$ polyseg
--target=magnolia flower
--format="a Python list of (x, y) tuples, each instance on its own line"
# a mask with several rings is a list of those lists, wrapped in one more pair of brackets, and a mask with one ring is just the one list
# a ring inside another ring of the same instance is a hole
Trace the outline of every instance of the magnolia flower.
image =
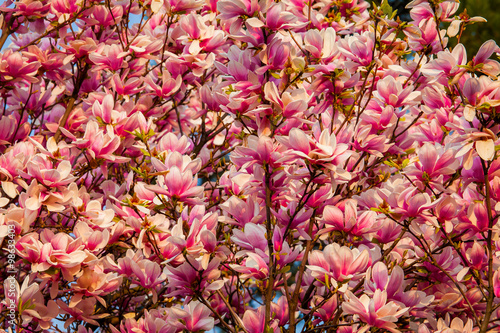
[(310, 254), (307, 267), (312, 271), (312, 275), (317, 279), (328, 284), (327, 277), (333, 278), (336, 281), (342, 281), (356, 278), (358, 274), (362, 273), (369, 265), (371, 261), (370, 254), (366, 249), (361, 251), (356, 248), (352, 249), (335, 243), (327, 245), (323, 251), (314, 251)]
[(98, 122), (90, 120), (87, 124), (83, 138), (76, 138), (72, 133), (61, 127), (61, 131), (74, 142), (77, 147), (81, 149), (85, 149), (89, 157), (93, 159), (99, 159), (101, 158), (112, 162), (121, 163), (129, 161), (129, 158), (112, 154), (120, 147), (120, 138), (112, 132), (108, 131), (105, 132), (99, 128)]
[(113, 71), (117, 71), (121, 69), (127, 67), (127, 62), (124, 61), (124, 57), (129, 53), (124, 51), (119, 44), (107, 45), (102, 44), (98, 46), (96, 50), (89, 54), (89, 59), (98, 66), (94, 67), (99, 70), (103, 70), (104, 69)]
[(280, 147), (270, 138), (264, 135), (258, 137), (254, 136), (249, 136), (247, 139), (247, 145), (242, 147), (237, 147), (231, 157), (232, 161), (238, 166), (243, 167), (249, 167), (255, 163), (262, 164), (265, 162), (274, 165), (278, 165), (278, 160), (284, 156), (280, 152)]
[(487, 266), (487, 257), (486, 252), (484, 246), (481, 245), (475, 240), (472, 246), (468, 246), (464, 243), (462, 243), (462, 252), (470, 264), (469, 267), (480, 271)]
[(322, 131), (320, 136), (317, 138), (309, 136), (301, 130), (297, 128), (291, 128), (288, 138), (279, 136), (277, 140), (290, 149), (290, 153), (298, 157), (304, 158), (310, 161), (317, 161), (317, 163), (328, 162), (337, 165), (343, 162), (350, 156), (350, 152), (347, 151), (348, 147), (346, 144), (337, 144), (337, 140), (336, 136), (326, 129)]
[(151, 74), (149, 75), (143, 80), (152, 91), (153, 89), (153, 93), (157, 96), (165, 98), (173, 94), (178, 91), (181, 86), (182, 82), (182, 77), (179, 75), (174, 79), (168, 71), (164, 70), (162, 74), (158, 79), (161, 79), (160, 84), (154, 83), (158, 80)]
[(106, 303), (104, 299), (100, 295), (105, 295), (110, 293), (114, 291), (119, 288), (122, 282), (122, 278), (116, 273), (104, 273), (103, 268), (96, 265), (93, 269), (87, 268), (84, 269), (76, 281), (77, 283), (73, 290), (78, 292), (83, 293), (88, 296), (95, 297), (101, 304), (105, 305)]
[(166, 266), (165, 271), (168, 281), (168, 286), (171, 291), (168, 296), (182, 295), (183, 297), (193, 295), (199, 292), (205, 292), (216, 291), (223, 287), (224, 283), (222, 280), (218, 280), (221, 273), (219, 269), (220, 259), (215, 259), (211, 260), (204, 270), (202, 264), (195, 260), (188, 258), (189, 262), (185, 262), (176, 268), (170, 266)]
[(479, 22), (483, 23), (488, 21), (483, 17), (479, 16), (463, 19), (456, 19), (451, 22), (450, 25), (447, 30), (447, 34), (451, 37), (454, 37), (459, 33), (461, 24), (474, 23), (479, 23)]
[(35, 76), (40, 65), (39, 61), (35, 61), (27, 63), (27, 58), (23, 58), (20, 52), (14, 52), (11, 50), (7, 50), (1, 54), (0, 59), (0, 81), (7, 83), (12, 84), (17, 81), (26, 81), (32, 83), (38, 82), (38, 80)]
[(183, 310), (177, 309), (172, 312), (172, 316), (170, 320), (179, 322), (175, 325), (186, 330), (190, 332), (204, 332), (212, 330), (214, 327), (215, 321), (213, 317), (211, 317), (212, 313), (210, 309), (205, 305), (197, 301), (193, 301), (188, 304), (184, 306)]
[(393, 269), (391, 274), (389, 275), (387, 267), (384, 263), (378, 262), (372, 267), (368, 268), (367, 275), (364, 285), (367, 292), (374, 293), (376, 290), (385, 291), (387, 292), (387, 297), (392, 298), (398, 294), (403, 288), (404, 272), (400, 266), (395, 266)]
[(345, 295), (346, 301), (342, 303), (342, 308), (345, 313), (354, 315), (364, 322), (368, 325), (360, 331), (366, 332), (371, 327), (376, 327), (388, 330), (389, 332), (399, 333), (400, 331), (396, 329), (397, 325), (395, 323), (398, 319), (400, 317), (408, 311), (408, 308), (403, 308), (394, 302), (387, 302), (387, 292), (377, 289), (371, 298), (363, 294), (359, 299), (351, 291), (346, 291)]
[(264, 221), (265, 211), (264, 213), (264, 208), (259, 205), (259, 202), (255, 196), (250, 196), (243, 200), (235, 196), (231, 196), (225, 203), (221, 204), (221, 209), (228, 214), (232, 215), (232, 218), (224, 218), (224, 222), (241, 226), (242, 227), (251, 222), (257, 224), (260, 222)]
[(457, 317), (453, 318), (450, 323), (450, 314), (446, 313), (445, 319), (439, 318), (437, 325), (437, 333), (473, 333), (473, 321), (469, 318), (465, 324), (461, 319)]
[(500, 72), (500, 65), (497, 61), (488, 59), (494, 52), (499, 53), (500, 49), (494, 40), (490, 40), (483, 43), (477, 53), (473, 58), (472, 63), (472, 67), (475, 68), (484, 73), (491, 76), (497, 76)]
[[(434, 52), (442, 49), (440, 39), (438, 35), (441, 32), (437, 29), (435, 21), (433, 17), (429, 17), (420, 21), (417, 25), (412, 26), (404, 31), (404, 32), (409, 39), (409, 44), (412, 49), (416, 51), (421, 51), (428, 48)], [(444, 36), (445, 32), (443, 29), (442, 33)]]
[(400, 80), (396, 80), (393, 76), (387, 76), (378, 82), (377, 86), (377, 90), (373, 92), (375, 98), (379, 99), (382, 102), (387, 105), (393, 106), (394, 108), (398, 108), (406, 105), (413, 104), (419, 100), (421, 95), (420, 91), (414, 91), (414, 87), (410, 86), (403, 88), (403, 84)]
[(313, 307), (318, 309), (314, 314), (320, 318), (325, 322), (333, 319), (338, 308), (337, 296), (332, 297), (325, 301), (325, 299), (319, 295), (315, 295), (311, 301)]
[(446, 232), (452, 232), (453, 228), (453, 223), (452, 225), (451, 220), (455, 218), (458, 214), (460, 212), (460, 208), (457, 203), (455, 199), (451, 196), (444, 196), (435, 207), (436, 215), (438, 217), (438, 221), (442, 223), (444, 222)]
[(346, 38), (343, 38), (338, 41), (338, 47), (340, 52), (348, 59), (359, 65), (363, 66), (367, 66), (372, 60), (372, 49), (374, 45), (374, 39), (371, 32), (366, 32), (361, 35), (353, 35)]
[[(249, 333), (260, 333), (264, 332), (265, 327), (265, 310), (263, 305), (256, 310), (250, 309), (246, 310), (243, 316), (243, 322), (244, 326)], [(271, 320), (269, 329), (275, 333), (279, 332), (278, 324), (276, 320)]]
[(92, 106), (92, 114), (97, 118), (106, 124), (110, 124), (115, 123), (125, 118), (125, 114), (114, 109), (114, 100), (111, 95), (107, 95), (102, 99), (102, 103), (96, 100)]
[(287, 117), (298, 116), (302, 112), (306, 112), (308, 104), (307, 103), (310, 98), (305, 89), (297, 89), (291, 92), (293, 93), (285, 92), (280, 95), (276, 86), (273, 82), (267, 82), (264, 87), (265, 98), (275, 104), (278, 108), (282, 110), (284, 116)]
[[(29, 124), (22, 124), (23, 120), (20, 117), (18, 113), (13, 113), (15, 114), (5, 115), (0, 117), (0, 145), (9, 145), (17, 139), (21, 139), (26, 136), (29, 131)], [(17, 130), (17, 134), (16, 131), (18, 124), (21, 131)]]
[(153, 289), (159, 284), (165, 281), (166, 276), (166, 272), (162, 272), (160, 265), (156, 263), (146, 259), (145, 259), (135, 263), (133, 262), (132, 266), (132, 270), (134, 274), (138, 279), (141, 286), (148, 289)]
[(317, 58), (321, 58), (328, 59), (335, 55), (338, 51), (336, 43), (336, 33), (333, 28), (329, 27), (320, 31), (313, 29), (307, 31), (304, 37), (305, 49), (312, 53), (310, 54)]
[(377, 214), (373, 211), (364, 211), (358, 218), (357, 204), (355, 200), (347, 200), (343, 202), (343, 211), (336, 206), (332, 206), (330, 205), (326, 206), (323, 212), (323, 217), (325, 224), (333, 226), (326, 228), (323, 232), (331, 231), (331, 229), (343, 231), (356, 236), (359, 236), (376, 231), (381, 227), (381, 224), (376, 221)]
[(383, 157), (383, 153), (384, 153), (392, 146), (388, 142), (388, 138), (384, 136), (377, 135), (373, 130), (372, 125), (366, 125), (368, 126), (359, 127), (355, 136), (356, 139), (353, 145), (357, 150), (366, 152), (374, 155), (378, 157)]
[(147, 185), (146, 188), (158, 194), (165, 195), (171, 200), (176, 200), (190, 204), (196, 204), (201, 202), (200, 197), (202, 196), (204, 188), (201, 186), (197, 186), (197, 176), (193, 176), (192, 171), (188, 169), (182, 172), (177, 166), (172, 166), (166, 176), (159, 176), (158, 181), (159, 185)]
[(202, 7), (204, 3), (203, 1), (199, 0), (163, 0), (164, 4), (167, 8), (167, 12), (176, 13), (186, 11), (194, 11)]
[(493, 277), (493, 281), (494, 293), (496, 297), (500, 297), (500, 268), (496, 270)]
[[(39, 183), (34, 179), (28, 187), (27, 192), (20, 195), (20, 201), (26, 209), (33, 211), (38, 211), (42, 206), (46, 206), (49, 211), (56, 212), (62, 212), (66, 207), (65, 205), (71, 202), (77, 205), (81, 202), (78, 196), (78, 188), (76, 184), (72, 183), (67, 187), (51, 189), (47, 189), (47, 187)], [(48, 182), (58, 179), (56, 178), (50, 179), (50, 176)]]
[(87, 298), (83, 299), (83, 294), (77, 293), (71, 297), (71, 301), (67, 304), (61, 300), (57, 300), (57, 304), (60, 308), (62, 314), (68, 314), (69, 318), (64, 325), (65, 329), (69, 327), (73, 322), (81, 320), (93, 325), (99, 326), (99, 323), (95, 320), (107, 317), (110, 314), (104, 313), (95, 315), (94, 312), (96, 302), (96, 298)]
[(464, 169), (468, 170), (471, 169), (473, 161), (473, 152), (476, 151), (480, 158), (486, 161), (492, 161), (495, 155), (495, 143), (497, 139), (496, 135), (489, 129), (485, 128), (483, 132), (475, 132), (468, 134), (464, 135), (463, 138), (469, 141), (456, 153), (455, 157), (459, 157), (464, 156), (463, 163)]
[(443, 78), (438, 81), (444, 84), (447, 83), (448, 79), (453, 77), (452, 82), (458, 82), (463, 76), (466, 70), (462, 66), (466, 65), (467, 61), (467, 55), (465, 47), (461, 44), (457, 44), (451, 52), (447, 49), (438, 52), (437, 57), (421, 67), (421, 71), (424, 76)]
[(462, 228), (481, 232), (488, 230), (489, 226), (489, 221), (487, 209), (486, 205), (481, 201), (479, 202), (475, 202), (469, 205), (468, 210), (462, 212), (460, 219), (463, 222), (459, 225), (461, 229)]
[[(14, 300), (16, 311), (21, 317), (23, 326), (27, 325), (32, 321), (36, 322), (41, 329), (48, 330), (51, 326), (53, 319), (59, 315), (59, 309), (57, 305), (53, 300), (45, 301), (39, 285), (38, 283), (30, 283), (28, 275), (24, 280), (22, 285), (19, 289), (19, 285), (15, 279), (9, 279), (4, 282), (6, 297), (4, 302), (7, 307), (9, 307), (9, 302)], [(12, 290), (10, 284), (15, 283), (15, 298), (12, 298), (10, 294), (7, 298), (7, 295), (8, 290)]]
[(40, 235), (40, 240), (37, 234), (28, 234), (21, 238), (16, 245), (19, 255), (32, 263), (32, 270), (42, 272), (47, 270), (52, 267), (56, 268), (60, 268), (63, 275), (67, 280), (73, 280), (73, 276), (80, 270), (81, 265), (87, 258), (89, 254), (84, 248), (80, 239), (73, 239), (70, 235), (63, 233), (59, 233), (55, 234), (46, 228)]
[(163, 136), (162, 136), (158, 143), (157, 149), (161, 152), (166, 152), (164, 151), (173, 152), (177, 152), (181, 154), (186, 154), (193, 146), (193, 144), (189, 138), (185, 136), (178, 137), (173, 133), (170, 132)]
[(478, 331), (481, 325), (495, 331), (498, 310), (486, 323), (487, 297), (500, 296), (498, 217), (500, 210), (500, 158), (496, 155), (500, 118), (500, 66), (493, 57), (500, 52), (496, 42), (487, 40), (476, 54), (468, 54), (461, 43), (450, 51), (445, 27), (452, 36), (477, 19), (468, 19), (455, 1), (412, 1), (411, 24), (401, 24), (385, 4), (369, 10), (367, 0), (326, 1), (202, 0), (85, 1), (79, 0), (8, 1), (1, 6), (0, 103), (0, 242), (5, 253), (0, 260), (22, 283), (4, 282), (5, 299), (0, 305), (3, 318), (18, 314), (10, 326), (35, 332), (55, 330), (63, 319), (66, 330), (84, 333), (99, 331), (117, 333), (198, 333), (221, 329), (239, 333), (271, 333), (301, 329), (345, 333), (373, 331)]
[(27, 164), (27, 172), (22, 172), (23, 176), (29, 179), (34, 177), (40, 183), (48, 187), (56, 188), (65, 186), (77, 179), (71, 175), (72, 168), (70, 161), (63, 161), (58, 164), (57, 168), (54, 168), (52, 163), (46, 155), (36, 154)]
[(414, 176), (425, 185), (429, 184), (442, 190), (444, 190), (440, 184), (443, 182), (443, 179), (448, 179), (448, 176), (454, 174), (458, 168), (460, 164), (459, 160), (455, 156), (455, 151), (447, 147), (436, 146), (429, 143), (426, 143), (417, 150), (418, 160), (415, 164), (411, 165), (405, 169), (405, 173), (409, 176)]
[(77, 237), (82, 240), (82, 242), (85, 246), (86, 249), (92, 252), (96, 252), (102, 250), (108, 243), (110, 234), (108, 229), (104, 229), (103, 231), (95, 230), (91, 229), (87, 223), (83, 222), (78, 222), (74, 228), (74, 232)]
[(264, 252), (267, 247), (267, 241), (265, 236), (266, 230), (263, 225), (259, 225), (252, 223), (247, 223), (244, 227), (244, 231), (234, 230), (233, 235), (231, 238), (236, 244), (245, 249), (252, 250), (259, 249)]
[(251, 252), (247, 252), (246, 255), (247, 257), (244, 262), (244, 265), (232, 264), (229, 266), (236, 271), (242, 273), (242, 278), (252, 277), (256, 279), (264, 279), (268, 277), (269, 273), (269, 266), (267, 262), (259, 255)]
[(222, 20), (233, 20), (241, 15), (245, 15), (251, 18), (255, 12), (260, 8), (257, 1), (251, 0), (240, 0), (234, 1), (224, 0), (217, 3), (217, 8), (220, 13), (218, 17)]

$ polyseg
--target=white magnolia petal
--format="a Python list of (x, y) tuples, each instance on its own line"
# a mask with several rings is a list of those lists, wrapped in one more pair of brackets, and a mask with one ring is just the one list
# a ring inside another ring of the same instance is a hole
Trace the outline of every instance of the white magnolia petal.
[(465, 277), (469, 270), (469, 267), (464, 267), (457, 275), (457, 281), (462, 281), (464, 277)]
[(3, 191), (11, 198), (13, 198), (17, 196), (17, 192), (16, 187), (13, 182), (7, 182), (5, 181), (1, 183), (1, 184)]
[(465, 106), (463, 113), (466, 120), (470, 122), (472, 122), (475, 117), (475, 111), (476, 111), (474, 107), (470, 105), (466, 105), (468, 106)]
[(495, 153), (495, 145), (493, 139), (489, 139), (485, 141), (477, 141), (476, 144), (476, 150), (479, 156), (484, 160), (490, 161), (494, 159), (493, 158)]
[(151, 3), (151, 9), (153, 13), (155, 13), (159, 12), (159, 11), (163, 5), (163, 1), (159, 0), (153, 0)]
[(448, 26), (447, 32), (448, 36), (453, 37), (457, 35), (459, 31), (460, 27), (461, 20), (453, 20), (449, 27)]
[(255, 17), (253, 17), (246, 20), (246, 23), (254, 28), (260, 28), (265, 25), (262, 21)]

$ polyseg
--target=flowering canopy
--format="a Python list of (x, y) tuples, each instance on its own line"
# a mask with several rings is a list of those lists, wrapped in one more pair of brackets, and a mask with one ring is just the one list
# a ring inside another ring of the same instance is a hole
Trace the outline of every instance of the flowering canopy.
[(477, 54), (468, 54), (459, 40), (467, 25), (483, 20), (457, 13), (459, 4), (453, 0), (414, 0), (410, 5), (412, 22), (401, 22), (385, 1), (380, 7), (361, 0), (203, 0), (77, 0), (6, 1), (1, 5), (0, 68), (0, 231), (3, 300), (0, 306), (3, 329), (21, 332), (204, 332), (216, 327), (232, 333), (295, 332), (497, 332), (500, 325), (500, 143), (500, 64), (493, 59), (500, 51), (495, 41), (486, 41)]

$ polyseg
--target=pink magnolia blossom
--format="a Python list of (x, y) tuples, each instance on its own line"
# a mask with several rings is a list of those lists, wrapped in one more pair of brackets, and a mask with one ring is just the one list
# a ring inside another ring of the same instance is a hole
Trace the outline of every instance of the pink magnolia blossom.
[(187, 170), (181, 173), (181, 172), (177, 166), (173, 166), (169, 171), (169, 173), (165, 176), (160, 176), (160, 185), (149, 186), (145, 187), (158, 194), (166, 195), (171, 200), (177, 200), (191, 204), (193, 204), (201, 202), (199, 198), (203, 192), (203, 187), (197, 185), (197, 176), (193, 177), (191, 170)]
[(144, 81), (149, 88), (153, 91), (156, 96), (167, 97), (175, 93), (180, 87), (182, 83), (181, 77), (179, 75), (175, 80), (168, 71), (164, 71), (161, 77), (161, 85), (155, 83), (154, 77), (150, 76), (146, 77)]
[(92, 270), (89, 268), (84, 269), (82, 273), (78, 278), (76, 287), (74, 289), (78, 292), (83, 293), (87, 296), (91, 296), (96, 298), (101, 304), (105, 304), (105, 301), (98, 295), (104, 295), (114, 291), (120, 286), (122, 281), (122, 277), (120, 277), (115, 273), (104, 273), (101, 267), (96, 266), (97, 270)]
[[(265, 327), (265, 322), (264, 318), (265, 314), (263, 307), (260, 307), (255, 310), (246, 310), (243, 316), (243, 323), (246, 329), (250, 333), (256, 333), (263, 332)], [(271, 330), (276, 333), (278, 330), (277, 324), (274, 320), (270, 327)]]
[(7, 302), (12, 301), (16, 302), (15, 307), (17, 312), (21, 317), (22, 321), (22, 325), (27, 325), (32, 321), (36, 323), (38, 328), (42, 329), (46, 329), (50, 328), (52, 320), (59, 314), (59, 310), (56, 304), (53, 300), (45, 301), (43, 295), (40, 290), (40, 285), (37, 283), (30, 283), (29, 277), (25, 278), (21, 287), (16, 282), (16, 298), (6, 297)]
[(124, 56), (128, 53), (123, 51), (117, 44), (111, 46), (107, 45), (98, 46), (96, 50), (89, 55), (89, 59), (94, 63), (99, 70), (105, 69), (107, 70), (116, 71), (122, 68), (126, 68), (126, 64), (123, 60)]
[[(379, 229), (381, 226), (376, 220), (376, 213), (372, 211), (365, 211), (358, 217), (357, 207), (355, 200), (349, 200), (342, 203), (343, 211), (336, 206), (326, 206), (323, 212), (323, 218), (326, 224), (332, 226), (331, 229), (338, 230), (357, 236), (361, 236), (365, 234), (373, 232)], [(330, 228), (326, 228), (328, 231)]]
[(173, 313), (172, 320), (176, 320), (180, 322), (179, 327), (185, 329), (190, 332), (206, 331), (210, 331), (214, 326), (215, 321), (214, 318), (210, 317), (211, 312), (210, 309), (203, 304), (197, 301), (193, 301), (183, 307), (183, 310), (179, 310)]
[(65, 322), (65, 326), (67, 327), (76, 320), (82, 320), (93, 325), (98, 325), (98, 322), (95, 320), (109, 316), (105, 313), (97, 315), (94, 315), (94, 307), (96, 302), (96, 298), (83, 298), (83, 294), (75, 294), (72, 298), (72, 300), (69, 305), (66, 304), (60, 300), (58, 300), (57, 304), (60, 308), (61, 313), (69, 314), (71, 316), (69, 320)]
[(218, 259), (213, 259), (204, 270), (200, 262), (192, 260), (189, 262), (185, 262), (177, 268), (171, 267), (167, 267), (166, 275), (168, 280), (168, 285), (171, 289), (170, 296), (181, 295), (186, 296), (196, 294), (199, 290), (206, 291), (214, 291), (222, 288), (223, 282), (217, 280), (221, 273), (218, 269), (218, 266), (220, 262)]
[(496, 297), (500, 297), (500, 272), (498, 269), (494, 274), (493, 278), (494, 286), (494, 292)]
[(314, 57), (328, 59), (335, 55), (338, 51), (336, 43), (336, 31), (332, 28), (322, 29), (319, 33), (317, 30), (308, 30), (304, 37), (305, 49), (309, 51)]
[(451, 53), (447, 50), (441, 51), (437, 53), (437, 57), (423, 66), (422, 70), (422, 74), (429, 76), (436, 76), (445, 78), (446, 80), (440, 80), (443, 84), (446, 83), (448, 78), (453, 78), (454, 81), (458, 80), (463, 77), (465, 70), (458, 66), (464, 66), (467, 62), (467, 56), (465, 47), (461, 44), (457, 44), (453, 49)]
[(442, 47), (438, 35), (438, 29), (436, 28), (436, 24), (433, 18), (428, 18), (420, 21), (417, 26), (412, 26), (406, 29), (405, 33), (409, 38), (412, 49), (420, 51), (421, 50), (428, 49), (433, 52), (442, 51)]
[(442, 317), (438, 320), (437, 327), (438, 328), (437, 332), (443, 333), (448, 332), (453, 332), (458, 331), (466, 333), (471, 333), (475, 330), (473, 330), (473, 325), (472, 320), (468, 319), (464, 326), (464, 321), (457, 317), (451, 319), (448, 313), (443, 321)]
[(35, 76), (37, 71), (40, 66), (40, 62), (34, 61), (29, 63), (25, 63), (27, 59), (22, 57), (20, 53), (16, 52), (12, 52), (12, 50), (8, 50), (2, 54), (0, 60), (0, 80), (6, 83), (13, 83), (17, 81), (24, 80), (31, 83), (35, 83), (39, 81)]
[(346, 292), (346, 302), (342, 303), (342, 307), (345, 312), (358, 316), (360, 320), (368, 325), (363, 331), (368, 330), (370, 326), (382, 328), (392, 332), (399, 332), (395, 323), (398, 319), (400, 317), (407, 312), (407, 308), (402, 308), (394, 302), (387, 302), (387, 292), (376, 289), (372, 299), (366, 295), (362, 295), (359, 299), (349, 291)]
[(365, 34), (357, 36), (351, 36), (346, 39), (340, 40), (338, 46), (341, 53), (348, 59), (354, 63), (358, 65), (365, 66), (369, 64), (372, 60), (372, 56), (373, 38), (369, 33), (365, 33)]
[(309, 263), (308, 267), (312, 272), (313, 276), (326, 283), (327, 277), (333, 278), (336, 281), (341, 281), (350, 279), (356, 277), (356, 275), (364, 271), (370, 264), (371, 260), (368, 250), (359, 251), (357, 248), (352, 250), (345, 246), (341, 247), (337, 244), (330, 244), (322, 251), (313, 251), (309, 257)]
[(335, 135), (328, 132), (328, 130), (323, 130), (318, 138), (310, 139), (306, 135), (302, 130), (294, 128), (290, 132), (289, 136), (285, 139), (283, 136), (281, 140), (283, 144), (291, 149), (291, 153), (299, 157), (313, 161), (317, 160), (318, 163), (325, 162), (329, 162), (339, 164), (344, 161), (349, 157), (350, 153), (347, 145), (341, 143), (337, 145), (337, 140)]
[(244, 262), (244, 266), (242, 265), (233, 264), (232, 267), (235, 271), (242, 273), (242, 277), (253, 277), (258, 279), (262, 279), (266, 278), (269, 274), (269, 263), (264, 260), (263, 257), (255, 253), (249, 252), (246, 253), (247, 257)]
[(53, 163), (44, 155), (35, 155), (27, 164), (27, 173), (22, 174), (27, 178), (32, 177), (42, 184), (49, 187), (62, 187), (69, 184), (75, 180), (75, 177), (70, 176), (71, 170), (71, 165), (69, 161), (63, 161), (58, 164), (57, 168), (53, 168)]
[(500, 72), (500, 65), (497, 61), (488, 59), (494, 52), (499, 53), (500, 49), (496, 43), (492, 39), (482, 44), (478, 52), (474, 57), (472, 61), (472, 66), (476, 67), (482, 72), (489, 75), (494, 76), (498, 75)]
[(106, 95), (103, 99), (101, 103), (96, 100), (92, 107), (92, 114), (98, 119), (107, 124), (115, 123), (123, 119), (125, 116), (118, 111), (114, 110), (113, 111), (114, 105), (113, 99), (111, 95)]
[(454, 151), (450, 149), (446, 149), (445, 147), (438, 149), (433, 145), (426, 143), (418, 150), (418, 162), (409, 170), (407, 174), (416, 176), (421, 181), (425, 184), (426, 183), (435, 184), (437, 179), (440, 177), (451, 175), (455, 172), (459, 165), (459, 161), (454, 156)]

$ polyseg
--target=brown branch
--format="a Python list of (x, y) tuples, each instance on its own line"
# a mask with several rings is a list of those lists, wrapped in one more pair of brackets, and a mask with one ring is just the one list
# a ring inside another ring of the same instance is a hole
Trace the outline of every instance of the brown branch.
[(15, 19), (15, 17), (13, 14), (8, 22), (5, 22), (4, 20), (4, 26), (2, 30), (2, 34), (0, 37), (0, 49), (2, 49), (9, 36), (14, 32), (11, 28), (12, 25)]
[(274, 280), (274, 273), (275, 267), (273, 258), (274, 248), (272, 238), (273, 234), (271, 216), (271, 208), (272, 202), (271, 195), (272, 193), (270, 187), (271, 182), (270, 178), (272, 174), (269, 170), (267, 164), (264, 164), (265, 171), (266, 209), (266, 236), (268, 244), (269, 256), (269, 275), (266, 288), (265, 297), (265, 324), (264, 328), (267, 333), (271, 316), (271, 303), (273, 298)]
[(493, 310), (493, 303), (495, 298), (493, 284), (493, 251), (492, 247), (493, 243), (492, 236), (493, 231), (492, 230), (494, 223), (492, 214), (492, 210), (490, 198), (490, 187), (488, 169), (484, 160), (481, 159), (482, 166), (485, 179), (485, 197), (487, 212), (488, 213), (489, 225), (487, 238), (488, 262), (488, 274), (487, 272), (488, 284), (487, 290), (488, 292), (487, 303), (484, 317), (480, 329), (480, 333), (485, 333), (488, 331), (488, 327)]
[(54, 136), (54, 138), (58, 143), (61, 133), (61, 127), (63, 127), (65, 126), (70, 114), (73, 109), (75, 101), (75, 98), (73, 97), (72, 96), (69, 100), (66, 110), (63, 116), (60, 120), (59, 122), (59, 126)]
[(245, 333), (249, 333), (248, 332), (245, 327), (244, 324), (241, 319), (236, 313), (232, 307), (221, 292), (219, 291), (221, 290), (217, 290), (217, 293), (223, 301), (230, 312), (233, 318), (233, 319)]

